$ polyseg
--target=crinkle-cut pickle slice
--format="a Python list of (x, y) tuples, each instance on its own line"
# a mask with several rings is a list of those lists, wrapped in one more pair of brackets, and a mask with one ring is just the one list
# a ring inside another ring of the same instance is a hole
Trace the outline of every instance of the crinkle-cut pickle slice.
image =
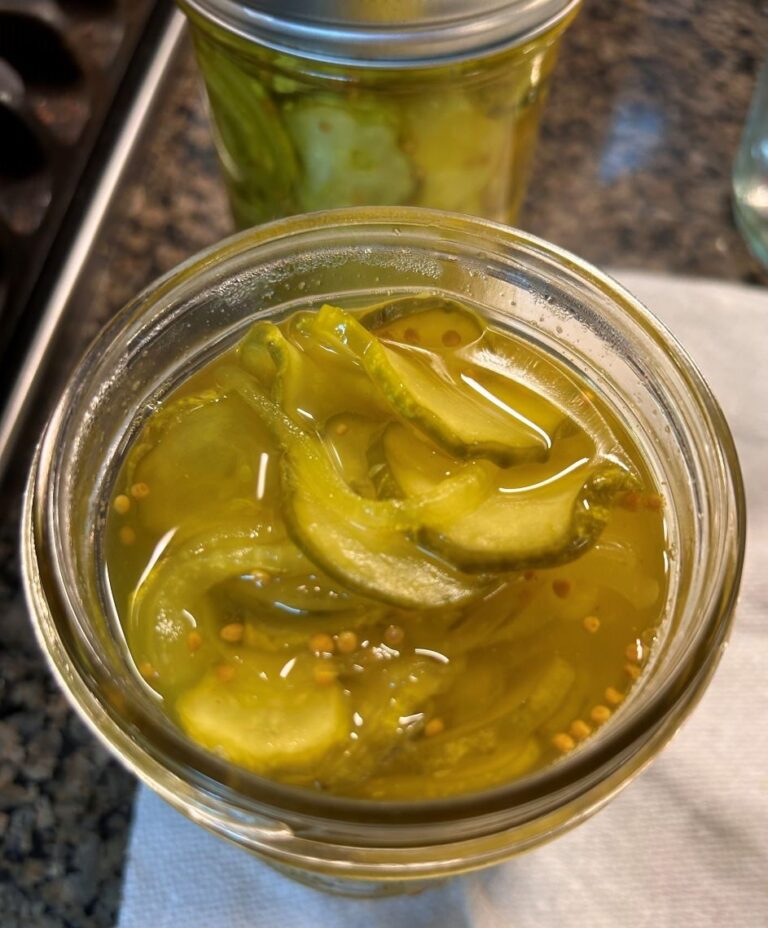
[(425, 432), (439, 445), (459, 457), (488, 457), (501, 465), (546, 459), (550, 445), (549, 436), (534, 424), (498, 407), (451, 377), (446, 370), (443, 375), (420, 361), (383, 344), (353, 317), (338, 308), (325, 304), (314, 320), (314, 332), (318, 338), (346, 347), (360, 362), (396, 412)]
[(407, 202), (416, 183), (410, 162), (398, 146), (399, 129), (397, 108), (371, 97), (356, 100), (339, 100), (336, 96), (315, 94), (286, 102), (282, 108), (284, 123), (294, 143), (303, 170), (296, 190), (302, 209), (309, 211), (333, 207), (361, 205), (372, 203), (384, 205)]
[[(147, 662), (158, 675), (158, 688), (162, 689), (165, 673), (176, 684), (194, 676), (218, 643), (217, 611), (208, 598), (209, 591), (220, 583), (258, 571), (273, 574), (311, 573), (313, 566), (292, 542), (271, 543), (269, 531), (255, 523), (238, 527), (231, 524), (186, 540), (180, 545), (171, 544), (138, 587), (131, 599), (125, 628), (129, 647), (137, 663)], [(193, 652), (188, 645), (188, 636), (193, 629), (201, 634), (202, 648)]]
[[(499, 487), (470, 512), (447, 521), (442, 526), (430, 525), (423, 535), (426, 544), (464, 571), (518, 570), (534, 567), (550, 567), (572, 560), (594, 544), (608, 521), (611, 503), (621, 494), (638, 486), (636, 478), (618, 465), (608, 463), (594, 466), (585, 479), (579, 467), (532, 486), (519, 488)], [(384, 436), (384, 444), (391, 473), (405, 493), (427, 493), (434, 482), (439, 460), (425, 442), (418, 441), (400, 424), (390, 424)]]
[(229, 761), (259, 773), (307, 768), (320, 762), (329, 750), (346, 740), (349, 725), (343, 692), (338, 682), (318, 687), (313, 681), (310, 655), (299, 655), (285, 672), (286, 660), (278, 655), (245, 655), (236, 666), (233, 678), (223, 683), (214, 669), (206, 673), (202, 680), (178, 698), (175, 709), (182, 728), (196, 742)]
[(326, 450), (318, 440), (295, 425), (284, 413), (264, 396), (250, 377), (235, 368), (220, 372), (222, 387), (235, 390), (246, 400), (283, 449), (282, 482), (286, 521), (296, 542), (314, 562), (355, 591), (408, 608), (431, 608), (464, 601), (479, 593), (480, 585), (427, 554), (410, 536), (410, 532), (426, 524), (440, 524), (454, 512), (467, 513), (490, 491), (487, 468), (468, 465), (453, 477), (435, 486), (432, 494), (407, 500), (368, 500), (351, 491), (334, 466)]
[(409, 152), (422, 180), (419, 196), (420, 204), (431, 204), (441, 209), (480, 215), (487, 213), (486, 202), (505, 203), (508, 199), (509, 176), (504, 167), (509, 158), (510, 134), (509, 121), (489, 118), (463, 91), (418, 96), (404, 106), (404, 119), (409, 141)]

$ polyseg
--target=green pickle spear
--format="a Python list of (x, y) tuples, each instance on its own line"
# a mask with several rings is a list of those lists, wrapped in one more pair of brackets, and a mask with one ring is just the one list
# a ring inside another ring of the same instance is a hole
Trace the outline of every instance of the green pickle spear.
[(665, 512), (643, 455), (609, 405), (552, 354), (488, 324), (472, 309), (441, 294), (402, 295), (370, 307), (305, 309), (280, 322), (257, 321), (236, 346), (209, 362), (146, 415), (116, 481), (106, 532), (106, 560), (112, 592), (134, 666), (178, 726), (202, 748), (225, 760), (295, 787), (381, 801), (414, 801), (492, 789), (553, 763), (607, 724), (631, 692), (657, 640), (666, 591)]

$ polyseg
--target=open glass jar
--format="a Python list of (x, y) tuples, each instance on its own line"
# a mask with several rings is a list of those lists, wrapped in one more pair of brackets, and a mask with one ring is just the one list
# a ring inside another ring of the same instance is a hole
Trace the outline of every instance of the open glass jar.
[(580, 0), (486, 0), (469, 4), (453, 0), (331, 3), (239, 2), (235, 0), (179, 0), (191, 23), (194, 43), (208, 93), (217, 147), (237, 223), (243, 227), (294, 213), (357, 205), (412, 205), (459, 211), (510, 223), (515, 218), (526, 188), (541, 114), (562, 33), (575, 14)]
[[(719, 408), (691, 361), (659, 323), (617, 283), (573, 256), (518, 231), (468, 217), (404, 208), (337, 211), (285, 220), (237, 236), (190, 260), (146, 290), (101, 333), (78, 367), (47, 428), (30, 475), (23, 524), (23, 558), (26, 590), (39, 639), (59, 680), (78, 711), (113, 752), (144, 781), (185, 815), (299, 878), (341, 892), (398, 892), (432, 879), (495, 863), (551, 838), (586, 818), (625, 785), (667, 742), (702, 693), (725, 645), (740, 577), (744, 543), (744, 499), (734, 446)], [(167, 719), (134, 672), (117, 627), (104, 566), (104, 525), (113, 482), (129, 443), (149, 411), (183, 378), (230, 344), (257, 318), (276, 318), (296, 308), (363, 298), (368, 302), (427, 290), (477, 305), (497, 325), (536, 340), (610, 400), (644, 452), (669, 505), (671, 578), (662, 635), (652, 662), (618, 713), (592, 738), (556, 764), (494, 790), (441, 800), (386, 802), (342, 798), (281, 785), (234, 766), (194, 745)]]

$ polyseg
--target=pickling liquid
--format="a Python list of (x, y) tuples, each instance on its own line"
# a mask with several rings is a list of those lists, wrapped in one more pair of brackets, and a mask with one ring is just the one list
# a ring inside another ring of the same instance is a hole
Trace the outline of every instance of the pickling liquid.
[(444, 797), (498, 786), (553, 763), (576, 749), (620, 711), (654, 649), (667, 591), (664, 504), (638, 448), (603, 398), (550, 356), (479, 319), (465, 308), (434, 296), (346, 313), (330, 307), (255, 326), (242, 342), (195, 373), (153, 410), (132, 445), (114, 487), (105, 541), (110, 586), (136, 671), (157, 694), (170, 718), (201, 747), (266, 777), (312, 790), (384, 800)]

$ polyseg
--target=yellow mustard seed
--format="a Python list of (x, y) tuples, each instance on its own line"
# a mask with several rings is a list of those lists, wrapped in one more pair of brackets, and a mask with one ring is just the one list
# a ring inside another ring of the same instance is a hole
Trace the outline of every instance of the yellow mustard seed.
[(441, 341), (445, 347), (456, 347), (461, 344), (461, 336), (457, 330), (449, 329), (442, 333)]
[(220, 629), (219, 634), (222, 640), (229, 643), (238, 643), (242, 641), (244, 633), (244, 624), (240, 622), (232, 622), (224, 626)]
[(235, 667), (228, 664), (221, 664), (216, 667), (215, 672), (218, 680), (224, 683), (230, 682), (235, 677)]
[(348, 432), (349, 428), (348, 423), (342, 422), (337, 424), (334, 431), (336, 435), (340, 437), (344, 435)]
[(557, 579), (553, 581), (552, 585), (553, 593), (560, 598), (565, 598), (570, 594), (572, 585), (570, 581), (566, 579)]
[(113, 508), (118, 514), (123, 515), (129, 511), (131, 507), (131, 500), (126, 494), (121, 494), (116, 496), (113, 502)]
[(354, 652), (358, 646), (358, 636), (353, 630), (346, 630), (339, 633), (336, 640), (336, 647), (340, 653), (348, 654)]
[(644, 505), (647, 510), (657, 512), (663, 508), (663, 500), (661, 496), (657, 494), (647, 494), (644, 501)]
[(119, 539), (123, 545), (130, 546), (134, 544), (136, 540), (136, 533), (130, 526), (123, 526), (119, 532)]
[(597, 616), (591, 615), (583, 618), (582, 624), (585, 630), (591, 634), (595, 633), (599, 630), (601, 622)]
[(187, 640), (188, 649), (192, 652), (196, 652), (202, 647), (203, 641), (202, 637), (197, 630), (193, 630), (188, 633)]
[(137, 482), (131, 486), (130, 490), (131, 496), (135, 499), (140, 500), (145, 498), (150, 495), (150, 487), (144, 482)]
[(139, 673), (147, 680), (152, 680), (158, 678), (158, 673), (150, 661), (143, 661), (138, 666)]
[(604, 705), (598, 704), (591, 709), (590, 717), (592, 721), (599, 725), (605, 723), (611, 716), (612, 712), (610, 708)]
[(569, 734), (577, 741), (585, 740), (592, 732), (591, 726), (581, 719), (576, 719), (571, 724), (569, 728)]
[(564, 732), (560, 732), (553, 736), (552, 741), (553, 746), (559, 751), (564, 754), (574, 749), (575, 745), (574, 739), (568, 734)]
[(272, 576), (266, 571), (259, 569), (254, 569), (251, 573), (252, 579), (261, 586), (268, 584), (272, 580)]
[(442, 733), (445, 729), (445, 725), (444, 720), (438, 717), (434, 717), (427, 722), (424, 729), (424, 733), (426, 737), (434, 737)]
[(404, 629), (400, 626), (394, 624), (387, 627), (384, 633), (384, 641), (388, 646), (395, 647), (399, 646), (403, 641), (405, 637)]
[(329, 634), (323, 632), (319, 632), (312, 635), (309, 640), (309, 649), (316, 654), (323, 653), (334, 653), (335, 649), (335, 643), (333, 639)]
[(641, 673), (641, 668), (636, 664), (632, 663), (628, 663), (624, 665), (624, 670), (627, 675), (634, 681), (635, 681), (640, 677)]
[(642, 643), (638, 638), (635, 641), (629, 644), (625, 650), (625, 656), (628, 661), (639, 663), (643, 661), (644, 652)]
[(614, 687), (608, 687), (605, 691), (604, 696), (605, 700), (609, 705), (616, 706), (622, 703), (625, 697), (623, 693)]

